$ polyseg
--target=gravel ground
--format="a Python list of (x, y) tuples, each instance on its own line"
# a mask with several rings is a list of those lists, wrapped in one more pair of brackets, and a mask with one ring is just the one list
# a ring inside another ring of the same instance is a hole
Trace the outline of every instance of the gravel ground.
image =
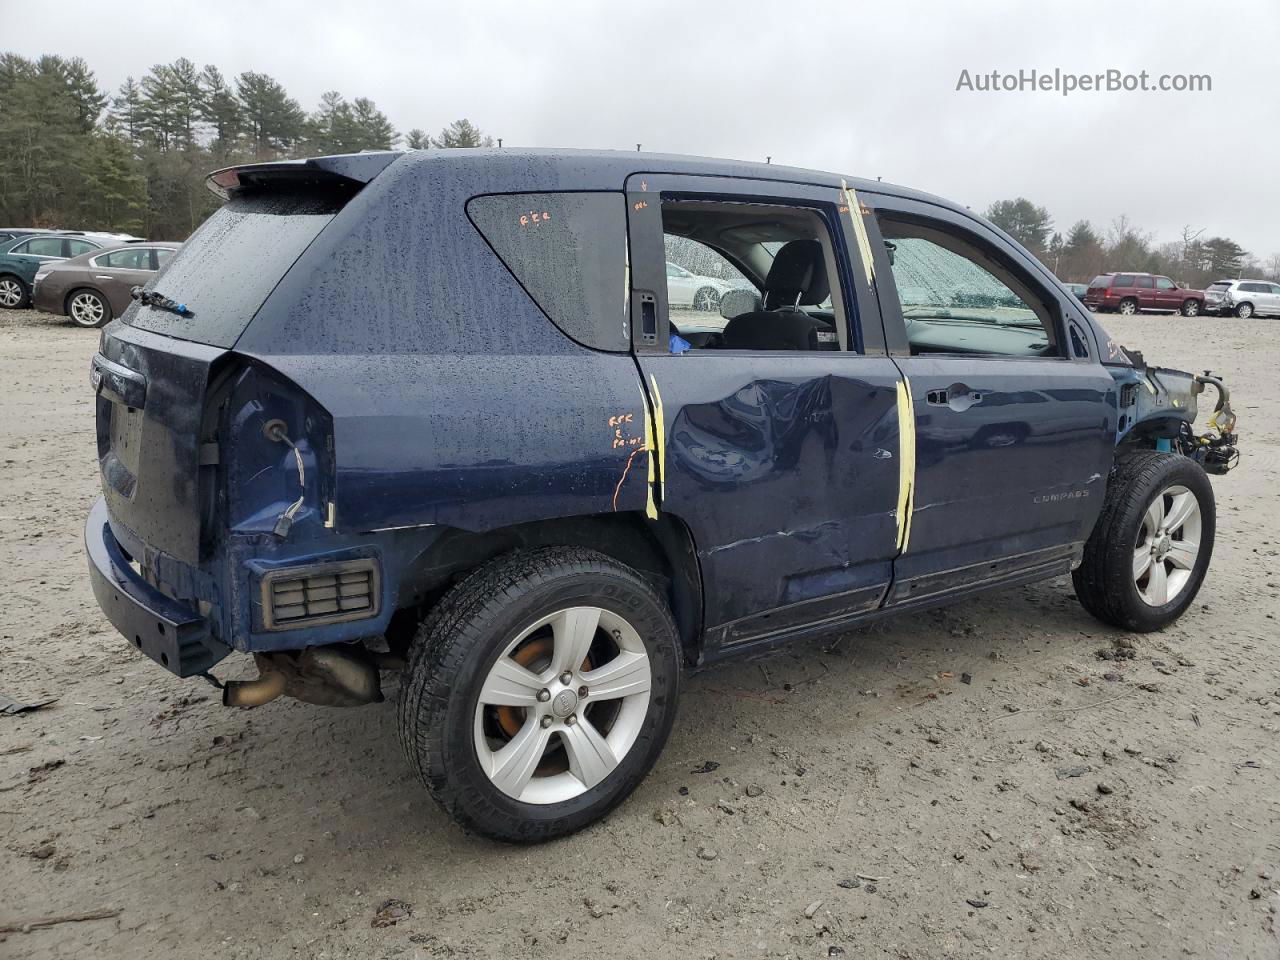
[[(88, 367), (98, 336), (26, 311), (0, 314), (0, 568), (7, 574), (0, 611), (0, 689), (19, 700), (59, 699), (39, 712), (0, 717), (0, 927), (52, 916), (110, 911), (114, 916), (7, 934), (0, 956), (27, 957), (515, 957), (752, 956), (1276, 958), (1280, 953), (1280, 670), (1277, 661), (1280, 367), (1269, 320), (1105, 318), (1116, 338), (1168, 366), (1225, 371), (1235, 389), (1244, 451), (1239, 471), (1214, 481), (1220, 504), (1217, 555), (1199, 600), (1175, 628), (1134, 638), (1094, 623), (1073, 600), (1067, 578), (1009, 591), (689, 677), (675, 733), (654, 773), (610, 819), (567, 840), (524, 850), (464, 837), (411, 778), (395, 738), (393, 704), (339, 712), (280, 700), (256, 711), (229, 712), (200, 681), (179, 681), (134, 653), (97, 612), (84, 571), (80, 528), (97, 488)], [(219, 666), (222, 677), (254, 674), (246, 657)], [(373, 923), (383, 903), (402, 900), (383, 927)]]

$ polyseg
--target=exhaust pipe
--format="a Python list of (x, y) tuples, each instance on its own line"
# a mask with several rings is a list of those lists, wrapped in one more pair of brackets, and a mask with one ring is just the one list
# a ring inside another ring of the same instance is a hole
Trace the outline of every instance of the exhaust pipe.
[(227, 682), (223, 692), (223, 705), (246, 708), (260, 706), (283, 695), (317, 705), (341, 707), (356, 706), (383, 701), (377, 663), (363, 648), (342, 644), (307, 649), (299, 653), (254, 654), (260, 675), (256, 680)]
[(232, 680), (225, 683), (222, 693), (223, 706), (249, 708), (261, 706), (277, 698), (284, 693), (288, 677), (284, 673), (274, 668), (272, 663), (265, 655), (256, 655), (255, 659), (259, 669), (259, 677), (253, 680), (243, 681)]

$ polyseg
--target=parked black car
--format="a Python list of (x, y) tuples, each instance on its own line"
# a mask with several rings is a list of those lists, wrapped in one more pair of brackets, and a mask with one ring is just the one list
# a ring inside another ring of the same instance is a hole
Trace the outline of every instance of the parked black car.
[[(1009, 585), (1070, 573), (1084, 608), (1124, 630), (1160, 630), (1191, 604), (1210, 564), (1215, 504), (1204, 466), (1222, 473), (1234, 463), (1233, 421), (1220, 380), (1146, 365), (1119, 347), (1042, 265), (996, 228), (957, 205), (901, 187), (776, 166), (628, 153), (469, 150), (366, 154), (229, 168), (211, 178), (229, 200), (179, 251), (141, 300), (105, 329), (93, 369), (103, 495), (85, 528), (93, 592), (108, 618), (139, 651), (181, 677), (199, 676), (233, 650), (254, 653), (261, 677), (225, 685), (225, 704), (254, 707), (283, 694), (331, 706), (380, 701), (379, 667), (403, 665), (398, 722), (407, 757), (433, 795), (466, 827), (509, 841), (536, 841), (581, 828), (623, 800), (655, 762), (673, 723), (682, 669)], [(722, 325), (687, 325), (668, 309), (665, 238), (701, 244), (716, 276), (747, 283), (721, 297)], [(1220, 392), (1210, 434), (1193, 435), (1198, 393), (1209, 383)]]

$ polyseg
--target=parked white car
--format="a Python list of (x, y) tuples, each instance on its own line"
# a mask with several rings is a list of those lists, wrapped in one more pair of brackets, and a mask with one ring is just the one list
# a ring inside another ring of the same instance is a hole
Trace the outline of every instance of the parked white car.
[(1216, 281), (1205, 290), (1205, 308), (1208, 313), (1234, 314), (1239, 317), (1246, 318), (1256, 315), (1280, 316), (1280, 284), (1267, 281), (1238, 279)]
[(698, 275), (670, 261), (666, 261), (666, 269), (669, 306), (673, 308), (690, 308), (703, 311), (718, 312), (722, 295), (732, 289), (742, 286), (722, 279)]

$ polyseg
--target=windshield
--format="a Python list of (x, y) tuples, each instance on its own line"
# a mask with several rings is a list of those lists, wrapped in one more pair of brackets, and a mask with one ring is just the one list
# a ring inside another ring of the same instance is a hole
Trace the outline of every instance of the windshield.
[(137, 303), (124, 314), (123, 321), (145, 330), (225, 348), (232, 347), (269, 295), (296, 260), (334, 216), (342, 202), (336, 198), (301, 192), (261, 192), (233, 198), (204, 222), (179, 251), (175, 253), (146, 288), (187, 309), (185, 313)]

